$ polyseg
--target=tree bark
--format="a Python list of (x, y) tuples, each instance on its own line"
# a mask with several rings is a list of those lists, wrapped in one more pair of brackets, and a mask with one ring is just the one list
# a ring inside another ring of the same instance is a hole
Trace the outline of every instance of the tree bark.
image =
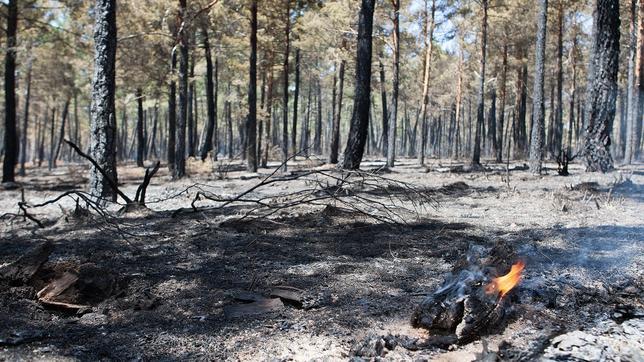
[(641, 103), (643, 102), (642, 83), (642, 59), (644, 56), (642, 53), (642, 45), (644, 41), (644, 30), (643, 26), (644, 20), (644, 7), (641, 1), (635, 0), (631, 0), (631, 11), (630, 36), (628, 66), (627, 95), (628, 101), (626, 139), (626, 144), (624, 156), (624, 163), (629, 164), (638, 158), (642, 123)]
[(257, 172), (257, 142), (256, 138), (257, 120), (257, 36), (257, 0), (252, 0), (251, 5), (251, 24), (250, 41), (249, 78), (248, 101), (247, 138), (247, 171), (252, 172)]
[(544, 87), (544, 77), (545, 55), (547, 16), (548, 0), (540, 0), (540, 11), (538, 21), (535, 68), (535, 80), (533, 96), (533, 126), (531, 130), (531, 142), (529, 163), (530, 169), (533, 174), (541, 174), (542, 170), (542, 166), (544, 142), (543, 136), (545, 132), (544, 128), (545, 124)]
[(55, 150), (53, 155), (51, 158), (51, 163), (50, 168), (56, 168), (57, 164), (56, 163), (60, 153), (60, 149), (64, 139), (67, 120), (71, 98), (67, 98), (64, 105), (63, 110), (60, 127), (59, 136), (55, 146)]
[(291, 152), (294, 156), (298, 152), (297, 143), (297, 135), (298, 113), (298, 108), (300, 88), (300, 49), (295, 49), (295, 87), (293, 99), (293, 115), (291, 135)]
[(555, 121), (554, 145), (553, 150), (555, 155), (562, 153), (563, 141), (563, 55), (564, 11), (563, 0), (559, 0), (558, 3), (557, 26), (557, 48), (556, 73), (556, 104), (554, 121)]
[(145, 140), (144, 131), (144, 125), (143, 121), (144, 117), (143, 106), (143, 96), (141, 88), (137, 88), (135, 95), (137, 102), (137, 123), (136, 127), (137, 139), (137, 145), (136, 162), (138, 167), (143, 167), (144, 165)]
[(502, 163), (503, 139), (503, 130), (505, 119), (505, 110), (507, 90), (506, 87), (507, 79), (508, 57), (508, 48), (507, 39), (504, 38), (502, 67), (500, 81), (500, 97), (499, 116), (497, 122), (496, 136), (497, 140), (496, 145), (496, 163)]
[(15, 182), (15, 168), (17, 161), (19, 150), (16, 120), (16, 77), (15, 73), (16, 67), (16, 55), (18, 12), (18, 0), (9, 0), (7, 6), (7, 15), (6, 32), (7, 36), (6, 45), (4, 74), (5, 82), (4, 86), (5, 102), (4, 152), (3, 171), (2, 182)]
[[(167, 154), (168, 169), (172, 172), (174, 172), (175, 162), (176, 134), (176, 118), (177, 114), (176, 109), (176, 82), (172, 79), (169, 88), (168, 111)], [(176, 52), (172, 51), (170, 74), (173, 77), (176, 67), (177, 57)]]
[(178, 35), (179, 43), (179, 115), (177, 121), (175, 153), (175, 165), (173, 171), (173, 179), (177, 180), (183, 178), (186, 173), (185, 163), (186, 145), (186, 136), (188, 97), (188, 38), (188, 17), (186, 4), (186, 0), (179, 0), (180, 21), (181, 29)]
[(213, 138), (215, 138), (217, 125), (216, 114), (216, 103), (215, 84), (213, 81), (213, 72), (215, 80), (217, 77), (217, 59), (215, 62), (214, 73), (213, 70), (213, 64), (208, 33), (208, 26), (204, 23), (202, 30), (203, 44), (206, 62), (206, 73), (205, 78), (206, 82), (206, 91), (207, 121), (206, 132), (201, 149), (200, 155), (202, 162), (206, 159), (209, 151), (213, 150), (213, 159), (216, 160), (217, 156), (216, 142), (213, 142)]
[(613, 161), (610, 151), (612, 125), (616, 110), (617, 81), (620, 31), (619, 8), (619, 0), (596, 0), (594, 14), (592, 49), (590, 60), (589, 75), (586, 104), (586, 134), (583, 152), (586, 170), (592, 172), (607, 172), (613, 168)]
[[(345, 64), (345, 60), (341, 60), (338, 75), (339, 84), (338, 82), (337, 100), (334, 102), (335, 106), (334, 108), (335, 112), (333, 119), (332, 133), (329, 159), (329, 163), (334, 164), (338, 163), (340, 132), (340, 126), (342, 110)], [(335, 86), (336, 80), (334, 76), (334, 92), (335, 94)], [(336, 97), (334, 93), (334, 100)]]
[(385, 73), (384, 64), (382, 63), (382, 59), (379, 59), (380, 77), (381, 102), (382, 104), (382, 132), (381, 136), (382, 142), (382, 148), (383, 156), (387, 158), (388, 146), (388, 128), (389, 126), (387, 108), (387, 102), (385, 80)]
[(290, 42), (290, 21), (291, 15), (290, 0), (286, 0), (285, 37), (286, 47), (284, 55), (283, 72), (283, 106), (282, 150), (282, 172), (287, 172), (288, 148), (288, 103), (289, 97), (288, 93), (289, 83), (289, 64)]
[(421, 147), (418, 153), (418, 157), (420, 165), (424, 165), (425, 155), (425, 151), (427, 140), (425, 129), (427, 129), (427, 108), (429, 100), (429, 84), (430, 78), (433, 43), (433, 36), (435, 25), (435, 20), (436, 0), (432, 0), (431, 15), (427, 15), (427, 0), (425, 0), (425, 4), (424, 8), (425, 14), (425, 20), (423, 25), (424, 29), (425, 55), (424, 63), (423, 88), (421, 108)]
[(20, 136), (20, 161), (19, 176), (25, 176), (25, 166), (27, 155), (27, 139), (28, 135), (29, 115), (29, 111), (31, 91), (32, 70), (33, 58), (31, 51), (31, 47), (28, 48), (29, 56), (27, 62), (27, 76), (26, 82), (24, 110), (22, 124), (22, 128)]
[(486, 53), (487, 48), (488, 6), (488, 0), (482, 0), (483, 15), (482, 22), (482, 38), (481, 51), (480, 74), (480, 79), (478, 92), (477, 119), (475, 134), (474, 145), (471, 162), (472, 165), (480, 165), (481, 145), (481, 136), (484, 120), (484, 110), (485, 88)]
[(375, 0), (362, 0), (358, 26), (358, 38), (354, 100), (353, 115), (351, 121), (347, 144), (344, 154), (343, 168), (349, 170), (359, 169), (363, 154), (368, 130), (369, 122), (371, 79), (372, 40), (373, 17), (375, 5)]
[(320, 155), (322, 152), (321, 140), (322, 136), (322, 91), (321, 82), (318, 77), (316, 84), (317, 94), (317, 104), (316, 125), (313, 150), (315, 154)]
[(97, 197), (116, 200), (116, 193), (109, 185), (110, 181), (115, 185), (117, 181), (116, 158), (116, 146), (115, 142), (116, 134), (115, 96), (115, 66), (117, 43), (116, 10), (116, 0), (97, 0), (94, 11), (96, 18), (94, 33), (95, 48), (94, 71), (92, 85), (91, 120), (91, 138), (90, 155), (106, 173), (111, 180), (107, 181), (95, 166), (90, 168), (90, 193)]
[(388, 141), (387, 162), (387, 167), (391, 168), (395, 166), (396, 146), (397, 121), (398, 109), (399, 86), (400, 68), (400, 0), (392, 0), (392, 4), (394, 8), (393, 27), (393, 73), (391, 117), (389, 121), (389, 125), (387, 137)]

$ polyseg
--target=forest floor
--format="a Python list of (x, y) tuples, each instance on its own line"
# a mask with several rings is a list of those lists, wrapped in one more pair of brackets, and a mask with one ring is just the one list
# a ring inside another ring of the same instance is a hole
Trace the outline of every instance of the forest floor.
[[(186, 179), (172, 183), (165, 168), (152, 180), (147, 199), (152, 210), (105, 219), (97, 215), (80, 219), (70, 214), (75, 202), (71, 198), (30, 212), (45, 224), (43, 229), (20, 217), (5, 216), (0, 224), (0, 267), (11, 262), (46, 238), (56, 247), (47, 262), (53, 269), (91, 263), (116, 278), (115, 294), (79, 313), (46, 307), (35, 299), (36, 286), (0, 286), (0, 360), (322, 360), (346, 360), (355, 356), (355, 346), (369, 336), (399, 335), (414, 341), (426, 339), (428, 332), (410, 326), (410, 318), (418, 302), (438, 288), (455, 265), (476, 245), (488, 247), (501, 239), (513, 245), (527, 264), (524, 279), (512, 300), (517, 310), (502, 331), (465, 345), (452, 345), (447, 348), (388, 348), (379, 355), (391, 360), (429, 360), (463, 361), (490, 357), (504, 359), (557, 358), (611, 338), (610, 347), (583, 352), (636, 361), (644, 356), (644, 234), (644, 164), (620, 168), (606, 175), (583, 173), (580, 165), (571, 165), (571, 176), (559, 177), (551, 163), (546, 175), (536, 177), (521, 169), (506, 173), (504, 165), (489, 163), (487, 171), (472, 173), (441, 172), (450, 162), (429, 159), (429, 171), (404, 158), (386, 177), (425, 188), (438, 203), (405, 215), (406, 224), (390, 224), (343, 206), (303, 205), (278, 211), (269, 217), (238, 219), (251, 205), (232, 204), (224, 208), (193, 211), (189, 208), (196, 192), (195, 184), (217, 195), (234, 196), (258, 183), (270, 170), (254, 174), (243, 172), (239, 162), (221, 163), (213, 174), (212, 163), (190, 162)], [(17, 180), (24, 185), (24, 197), (31, 205), (50, 199), (66, 191), (85, 189), (88, 169), (81, 165), (63, 165), (52, 171), (28, 169), (28, 177)], [(276, 304), (274, 310), (247, 315), (240, 299), (268, 298), (273, 287), (290, 286), (302, 296), (301, 304)], [(248, 195), (291, 193), (311, 187), (304, 179), (275, 183)], [(144, 171), (130, 165), (118, 168), (123, 190), (133, 196)], [(0, 213), (18, 213), (19, 190), (0, 191)], [(331, 167), (301, 160), (289, 169), (327, 169)], [(560, 337), (569, 333), (585, 341), (567, 349)], [(12, 335), (29, 337), (14, 346), (2, 345)], [(376, 159), (362, 164), (367, 169), (383, 165)], [(199, 206), (215, 205), (209, 200), (199, 200)], [(542, 290), (551, 297), (534, 298)], [(387, 195), (370, 195), (381, 202)]]

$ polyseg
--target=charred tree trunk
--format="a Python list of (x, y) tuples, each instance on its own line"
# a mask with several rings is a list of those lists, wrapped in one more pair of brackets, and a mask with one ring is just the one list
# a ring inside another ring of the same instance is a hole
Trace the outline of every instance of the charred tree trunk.
[(393, 27), (393, 66), (392, 103), (391, 114), (387, 136), (388, 141), (387, 162), (387, 167), (394, 167), (395, 163), (396, 149), (397, 118), (398, 112), (399, 81), (400, 73), (400, 46), (399, 42), (400, 34), (400, 18), (399, 14), (400, 10), (400, 0), (392, 0), (392, 4), (394, 8)]
[(105, 172), (105, 177), (95, 166), (90, 169), (90, 193), (98, 197), (116, 200), (116, 192), (108, 184), (117, 184), (116, 155), (116, 147), (115, 143), (116, 133), (115, 96), (115, 66), (117, 43), (116, 10), (116, 0), (97, 0), (94, 11), (96, 18), (94, 30), (95, 51), (91, 109), (91, 142), (90, 155)]
[(56, 168), (57, 164), (56, 163), (60, 153), (60, 149), (65, 136), (65, 131), (71, 98), (67, 98), (64, 105), (63, 110), (60, 127), (59, 136), (55, 146), (55, 150), (53, 155), (51, 158), (51, 163), (50, 168)]
[(481, 147), (481, 133), (483, 129), (484, 117), (485, 80), (486, 61), (487, 39), (487, 31), (488, 23), (487, 19), (488, 15), (488, 0), (482, 0), (483, 13), (482, 24), (482, 38), (481, 53), (480, 74), (480, 78), (477, 111), (477, 121), (475, 133), (474, 148), (472, 154), (471, 165), (480, 165)]
[(261, 167), (265, 168), (267, 167), (269, 150), (271, 143), (271, 131), (273, 104), (273, 71), (270, 69), (267, 82), (268, 84), (267, 88), (266, 113), (265, 125), (264, 136), (264, 148), (263, 155), (261, 161)]
[(563, 148), (563, 54), (564, 10), (563, 0), (559, 0), (558, 3), (557, 26), (557, 50), (556, 73), (556, 108), (554, 109), (555, 115), (554, 119), (555, 123), (554, 146), (554, 150), (555, 154), (559, 154), (563, 151), (562, 146)]
[[(217, 152), (216, 132), (217, 126), (216, 111), (216, 95), (215, 84), (217, 76), (217, 71), (218, 59), (215, 60), (215, 66), (213, 71), (213, 65), (208, 33), (208, 26), (204, 25), (202, 28), (203, 44), (206, 62), (206, 94), (207, 116), (207, 123), (206, 132), (201, 149), (200, 155), (202, 162), (206, 159), (208, 152), (212, 150), (213, 158), (215, 161), (217, 158)], [(215, 82), (213, 82), (213, 73), (214, 73)]]
[(195, 157), (195, 136), (194, 131), (196, 126), (195, 121), (195, 117), (196, 107), (193, 106), (193, 103), (196, 98), (195, 85), (193, 80), (194, 78), (195, 56), (194, 51), (190, 57), (189, 76), (187, 108), (187, 127), (188, 153), (188, 157)]
[(606, 172), (612, 169), (613, 163), (610, 151), (612, 125), (615, 115), (616, 108), (617, 80), (620, 32), (619, 7), (619, 0), (596, 0), (595, 16), (593, 25), (592, 54), (590, 59), (589, 76), (586, 105), (587, 119), (586, 135), (583, 153), (587, 171), (596, 172)]
[(343, 167), (345, 169), (352, 170), (359, 169), (363, 154), (368, 130), (369, 122), (371, 78), (372, 41), (373, 16), (375, 5), (375, 0), (362, 0), (358, 26), (358, 41), (356, 67), (356, 73), (353, 114), (351, 121), (347, 144), (344, 154)]
[(322, 152), (322, 140), (321, 142), (322, 134), (322, 95), (321, 82), (319, 78), (317, 80), (317, 105), (316, 124), (313, 149), (315, 154), (320, 155)]
[(298, 111), (300, 87), (300, 49), (295, 49), (295, 85), (293, 101), (293, 115), (291, 135), (291, 152), (294, 156), (298, 152), (297, 143), (297, 133), (298, 115)]
[(545, 131), (544, 80), (545, 53), (546, 37), (547, 16), (548, 0), (540, 0), (540, 10), (538, 22), (538, 26), (535, 67), (535, 80), (533, 96), (533, 115), (534, 123), (532, 129), (530, 153), (530, 169), (533, 174), (541, 174), (542, 166), (544, 143), (543, 138)]
[(424, 63), (423, 88), (421, 108), (421, 136), (420, 149), (418, 152), (418, 157), (420, 165), (424, 165), (425, 157), (425, 152), (427, 140), (426, 134), (428, 113), (427, 109), (429, 100), (429, 85), (431, 70), (431, 66), (433, 43), (433, 34), (435, 26), (435, 22), (436, 0), (432, 0), (431, 15), (427, 15), (427, 0), (425, 0), (425, 4), (424, 8), (425, 14), (425, 20), (423, 25), (424, 29), (425, 55)]
[(25, 176), (25, 166), (27, 155), (27, 142), (29, 119), (29, 111), (31, 91), (32, 70), (33, 58), (31, 54), (31, 49), (27, 49), (30, 53), (27, 63), (27, 77), (26, 82), (24, 110), (22, 124), (22, 128), (20, 136), (20, 161), (19, 176)]
[(251, 25), (250, 42), (251, 52), (250, 50), (249, 69), (248, 111), (247, 128), (247, 171), (252, 172), (257, 172), (257, 153), (256, 146), (257, 142), (256, 138), (257, 120), (257, 97), (256, 93), (257, 89), (257, 0), (251, 1)]
[(628, 102), (626, 140), (626, 144), (624, 156), (624, 162), (629, 164), (638, 158), (641, 140), (642, 122), (642, 103), (644, 103), (644, 92), (642, 79), (644, 76), (642, 68), (644, 53), (644, 5), (641, 0), (631, 0), (631, 11), (630, 34), (627, 91)]
[(6, 30), (7, 38), (6, 42), (5, 63), (4, 75), (5, 81), (4, 87), (5, 105), (4, 152), (3, 171), (2, 182), (15, 182), (15, 168), (17, 161), (19, 151), (16, 119), (16, 77), (15, 73), (16, 69), (16, 44), (18, 13), (18, 0), (9, 0), (7, 6), (7, 17)]
[(143, 95), (141, 88), (136, 88), (137, 110), (137, 123), (136, 127), (137, 139), (137, 145), (136, 162), (138, 167), (143, 167), (144, 165), (145, 142), (144, 129)]
[(385, 72), (384, 65), (381, 59), (379, 60), (380, 76), (380, 88), (381, 92), (382, 112), (382, 132), (381, 136), (382, 142), (382, 148), (383, 156), (387, 158), (388, 148), (388, 128), (389, 126), (387, 108), (387, 102), (385, 80)]
[(508, 47), (507, 42), (504, 42), (503, 51), (503, 57), (501, 74), (500, 81), (500, 104), (499, 108), (500, 112), (497, 122), (496, 133), (496, 162), (498, 163), (502, 162), (503, 140), (503, 130), (505, 118), (505, 113), (506, 97), (507, 93), (506, 88), (507, 78), (508, 56)]
[[(329, 163), (334, 164), (338, 163), (339, 146), (340, 134), (340, 126), (342, 110), (343, 94), (344, 79), (345, 65), (345, 61), (341, 60), (338, 75), (339, 85), (338, 83), (337, 99), (334, 103), (335, 105), (334, 109), (335, 111), (333, 119), (332, 135), (331, 140), (330, 150)], [(335, 84), (336, 80), (334, 76), (334, 92), (335, 94)], [(334, 99), (336, 98), (334, 94)]]
[(287, 173), (288, 147), (288, 103), (289, 97), (288, 93), (289, 83), (289, 64), (290, 42), (290, 27), (291, 17), (290, 0), (286, 0), (285, 36), (286, 46), (284, 57), (283, 70), (283, 94), (282, 137), (282, 171)]
[[(167, 154), (168, 169), (173, 172), (175, 165), (176, 132), (176, 118), (177, 114), (176, 109), (176, 82), (172, 80), (169, 87), (168, 110)], [(177, 60), (176, 52), (173, 51), (172, 56), (170, 74), (174, 75)]]
[(182, 27), (178, 35), (179, 43), (178, 49), (180, 54), (179, 63), (179, 115), (177, 121), (175, 155), (175, 165), (173, 171), (173, 179), (177, 180), (183, 178), (186, 173), (186, 159), (185, 155), (186, 151), (186, 131), (188, 111), (188, 49), (188, 17), (186, 4), (186, 0), (179, 0), (180, 22)]
[(573, 132), (575, 117), (575, 111), (577, 91), (576, 87), (577, 77), (577, 35), (573, 33), (573, 43), (571, 51), (571, 57), (570, 61), (572, 69), (572, 74), (570, 95), (570, 110), (568, 128), (568, 134), (567, 155), (572, 158), (572, 148)]

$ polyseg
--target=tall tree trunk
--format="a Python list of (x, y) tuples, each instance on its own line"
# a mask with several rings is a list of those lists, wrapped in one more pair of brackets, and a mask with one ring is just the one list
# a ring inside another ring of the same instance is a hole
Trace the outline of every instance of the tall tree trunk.
[(531, 142), (529, 163), (530, 169), (533, 174), (541, 174), (544, 148), (545, 120), (544, 80), (545, 54), (548, 0), (540, 0), (540, 9), (538, 21), (538, 27), (536, 48), (535, 71), (535, 79), (533, 95), (533, 126), (531, 130)]
[(555, 120), (554, 147), (555, 154), (561, 154), (563, 145), (563, 45), (564, 9), (563, 0), (558, 0), (557, 27), (557, 50), (556, 73), (556, 104), (554, 122)]
[(395, 166), (396, 146), (397, 121), (398, 109), (399, 86), (400, 70), (400, 0), (392, 0), (392, 4), (394, 8), (393, 27), (393, 69), (392, 100), (391, 117), (389, 123), (387, 138), (388, 139), (387, 166), (391, 168)]
[(314, 146), (313, 146), (315, 154), (320, 155), (322, 152), (321, 140), (322, 136), (322, 93), (321, 82), (320, 78), (317, 78), (316, 86), (317, 92), (317, 103), (316, 124), (314, 140)]
[(273, 106), (273, 72), (272, 67), (269, 72), (267, 83), (268, 83), (267, 90), (266, 111), (266, 115), (264, 135), (264, 150), (263, 155), (261, 161), (261, 167), (266, 168), (268, 163), (268, 158), (269, 150), (271, 143), (271, 129)]
[(202, 161), (203, 161), (207, 158), (208, 152), (212, 150), (213, 159), (217, 160), (217, 141), (213, 142), (216, 137), (217, 120), (216, 117), (216, 98), (215, 83), (213, 80), (213, 72), (216, 81), (217, 75), (218, 58), (215, 61), (214, 73), (213, 70), (213, 63), (208, 34), (208, 27), (205, 22), (202, 29), (203, 44), (206, 62), (206, 73), (205, 77), (206, 83), (207, 124), (205, 137), (203, 139), (203, 143), (200, 156)]
[(425, 0), (425, 4), (424, 8), (425, 14), (425, 20), (423, 26), (425, 53), (424, 64), (423, 87), (421, 109), (421, 147), (418, 153), (418, 157), (420, 165), (424, 165), (425, 155), (425, 151), (427, 140), (426, 134), (428, 113), (427, 110), (429, 99), (429, 84), (430, 78), (433, 43), (433, 36), (435, 25), (435, 20), (436, 0), (432, 0), (431, 15), (427, 15), (427, 0)]
[(507, 39), (504, 39), (503, 52), (503, 57), (501, 74), (500, 81), (500, 97), (499, 116), (497, 121), (496, 138), (497, 139), (496, 146), (496, 163), (502, 163), (503, 139), (503, 130), (505, 119), (505, 110), (507, 91), (506, 87), (507, 79), (508, 57), (508, 48)]
[(31, 53), (31, 45), (28, 50), (29, 54), (27, 62), (27, 74), (25, 94), (24, 109), (22, 124), (22, 128), (20, 136), (20, 161), (19, 176), (25, 176), (25, 166), (27, 155), (27, 145), (29, 117), (29, 112), (31, 89), (32, 71), (33, 57)]
[(307, 159), (310, 153), (309, 147), (310, 119), (311, 110), (312, 106), (311, 104), (312, 94), (312, 88), (313, 82), (309, 76), (308, 92), (307, 97), (307, 102), (305, 118), (301, 128), (300, 152), (302, 152)]
[(597, 171), (606, 172), (612, 169), (613, 163), (610, 151), (612, 125), (615, 115), (616, 108), (617, 80), (620, 32), (619, 7), (619, 0), (596, 0), (594, 15), (592, 47), (589, 70), (589, 78), (586, 104), (587, 122), (585, 142), (583, 153), (587, 171), (595, 172)]
[(65, 135), (66, 121), (68, 116), (69, 106), (72, 99), (68, 97), (64, 104), (61, 122), (58, 140), (57, 140), (54, 153), (52, 159), (52, 164), (49, 168), (55, 168), (57, 167), (56, 163), (60, 153), (60, 149), (62, 145)]
[(497, 110), (496, 106), (497, 96), (496, 88), (492, 91), (491, 103), (488, 118), (488, 128), (489, 126), (488, 134), (489, 144), (491, 145), (492, 153), (496, 155), (498, 148), (498, 144), (495, 136), (495, 132), (497, 127), (496, 122), (497, 124)]
[[(339, 146), (340, 136), (340, 126), (342, 110), (343, 94), (344, 79), (345, 65), (345, 60), (341, 60), (338, 75), (338, 79), (339, 81), (337, 95), (337, 101), (334, 102), (335, 106), (335, 112), (333, 121), (331, 143), (330, 148), (329, 163), (334, 164), (338, 163)], [(334, 76), (334, 94), (335, 92), (335, 84), (336, 80)]]
[(232, 109), (231, 102), (226, 100), (225, 107), (225, 114), (227, 125), (227, 149), (228, 159), (233, 159), (233, 142)]
[(297, 134), (298, 114), (298, 110), (300, 83), (300, 49), (295, 49), (295, 87), (293, 101), (293, 115), (291, 135), (291, 152), (294, 156), (298, 152), (297, 145)]
[(568, 135), (567, 154), (570, 158), (572, 155), (572, 148), (573, 132), (575, 116), (575, 104), (577, 93), (576, 85), (577, 79), (577, 34), (573, 34), (573, 43), (571, 51), (571, 57), (570, 61), (572, 69), (572, 74), (570, 96), (570, 109), (568, 129)]
[(173, 171), (173, 179), (180, 179), (184, 177), (186, 173), (186, 159), (185, 155), (186, 151), (186, 134), (188, 103), (188, 48), (188, 17), (186, 4), (186, 0), (179, 0), (179, 5), (181, 29), (179, 33), (179, 51), (180, 55), (179, 60), (179, 115), (177, 121), (176, 137), (175, 164)]
[(4, 141), (4, 154), (2, 182), (15, 182), (15, 168), (17, 161), (19, 150), (16, 120), (16, 77), (15, 73), (16, 69), (16, 44), (18, 13), (18, 0), (9, 0), (7, 6), (7, 17), (6, 30), (7, 38), (6, 43), (4, 76), (5, 80), (4, 88), (5, 98), (5, 116)]
[(641, 0), (631, 0), (631, 11), (630, 34), (628, 66), (627, 95), (628, 100), (626, 140), (626, 144), (624, 156), (624, 162), (628, 164), (632, 163), (637, 157), (639, 153), (639, 149), (642, 123), (641, 102), (644, 102), (644, 96), (642, 92), (642, 83), (641, 79), (642, 75), (642, 58), (644, 57), (642, 47), (644, 40), (644, 30), (643, 26), (644, 20), (644, 6)]
[(141, 88), (137, 88), (135, 96), (137, 100), (137, 123), (136, 127), (137, 141), (137, 145), (136, 162), (138, 167), (143, 167), (144, 165), (145, 142), (144, 129), (144, 122), (143, 101), (144, 97)]
[(156, 158), (158, 158), (156, 138), (157, 138), (157, 131), (159, 114), (158, 105), (158, 100), (156, 100), (154, 105), (153, 114), (153, 120), (152, 133), (150, 139), (149, 146), (148, 151), (149, 149), (149, 154), (153, 155)]
[(352, 170), (359, 169), (363, 154), (368, 130), (369, 122), (371, 78), (372, 42), (373, 17), (375, 5), (375, 0), (362, 0), (359, 17), (358, 30), (356, 70), (353, 115), (351, 121), (347, 144), (344, 154), (343, 167), (345, 169)]
[(481, 136), (484, 120), (484, 109), (485, 87), (486, 52), (487, 48), (488, 6), (488, 0), (482, 0), (483, 15), (482, 22), (482, 35), (481, 53), (479, 89), (477, 111), (477, 121), (475, 133), (474, 147), (471, 161), (472, 165), (480, 165), (481, 143)]
[(194, 99), (196, 98), (195, 89), (194, 78), (195, 56), (194, 52), (190, 55), (189, 66), (189, 80), (188, 89), (187, 112), (187, 128), (188, 150), (188, 157), (195, 157), (195, 138), (194, 131), (196, 126), (195, 123), (195, 113), (196, 109), (193, 105)]
[[(168, 169), (172, 172), (174, 172), (175, 162), (176, 136), (176, 118), (177, 114), (176, 109), (176, 81), (172, 80), (169, 87), (168, 110), (167, 154)], [(176, 68), (177, 58), (176, 53), (173, 50), (171, 60), (171, 67), (170, 72), (173, 76)]]
[[(528, 77), (527, 62), (522, 61), (522, 64), (517, 69), (516, 100), (514, 116), (517, 120), (513, 120), (514, 124), (513, 128), (514, 138), (514, 158), (519, 159), (525, 157), (525, 152), (527, 144), (526, 121), (527, 95), (527, 83)], [(523, 59), (526, 52), (525, 49), (519, 49), (518, 52), (519, 59)]]
[[(96, 0), (94, 12), (96, 19), (94, 30), (95, 51), (91, 109), (91, 143), (90, 154), (111, 180), (115, 183), (117, 182), (116, 156), (116, 146), (115, 141), (116, 133), (115, 96), (115, 66), (117, 43), (116, 10), (116, 0)], [(116, 200), (116, 194), (102, 174), (93, 166), (90, 170), (90, 192), (94, 196)]]
[(382, 102), (382, 132), (381, 136), (382, 142), (382, 148), (383, 156), (387, 158), (388, 146), (388, 123), (387, 102), (385, 80), (385, 72), (384, 65), (382, 62), (382, 55), (379, 60), (380, 76), (381, 104)]
[(247, 128), (247, 171), (252, 172), (257, 172), (257, 151), (256, 146), (257, 142), (256, 138), (257, 120), (257, 39), (257, 0), (252, 0), (251, 5), (251, 20), (250, 45), (251, 49), (250, 53), (249, 66), (248, 111)]
[(283, 113), (282, 117), (283, 122), (282, 129), (282, 171), (287, 173), (288, 147), (288, 101), (289, 97), (288, 93), (289, 83), (289, 64), (290, 42), (290, 31), (291, 15), (290, 0), (286, 0), (285, 37), (286, 47), (284, 55), (283, 72)]

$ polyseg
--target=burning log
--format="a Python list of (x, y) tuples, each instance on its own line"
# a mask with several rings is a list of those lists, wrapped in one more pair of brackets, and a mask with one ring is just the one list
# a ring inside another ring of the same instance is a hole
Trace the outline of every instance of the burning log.
[(422, 327), (438, 335), (455, 336), (458, 343), (464, 344), (475, 340), (482, 335), (492, 333), (502, 327), (508, 314), (509, 299), (507, 294), (519, 283), (525, 264), (521, 262), (515, 263), (508, 274), (498, 277), (490, 278), (497, 274), (494, 265), (506, 265), (508, 259), (516, 258), (512, 249), (506, 243), (499, 243), (489, 253), (489, 257), (482, 257), (482, 251), (478, 250), (478, 257), (468, 256), (467, 261), (467, 267), (454, 274), (450, 275), (439, 289), (424, 299), (416, 309), (412, 317), (412, 325), (417, 328)]

